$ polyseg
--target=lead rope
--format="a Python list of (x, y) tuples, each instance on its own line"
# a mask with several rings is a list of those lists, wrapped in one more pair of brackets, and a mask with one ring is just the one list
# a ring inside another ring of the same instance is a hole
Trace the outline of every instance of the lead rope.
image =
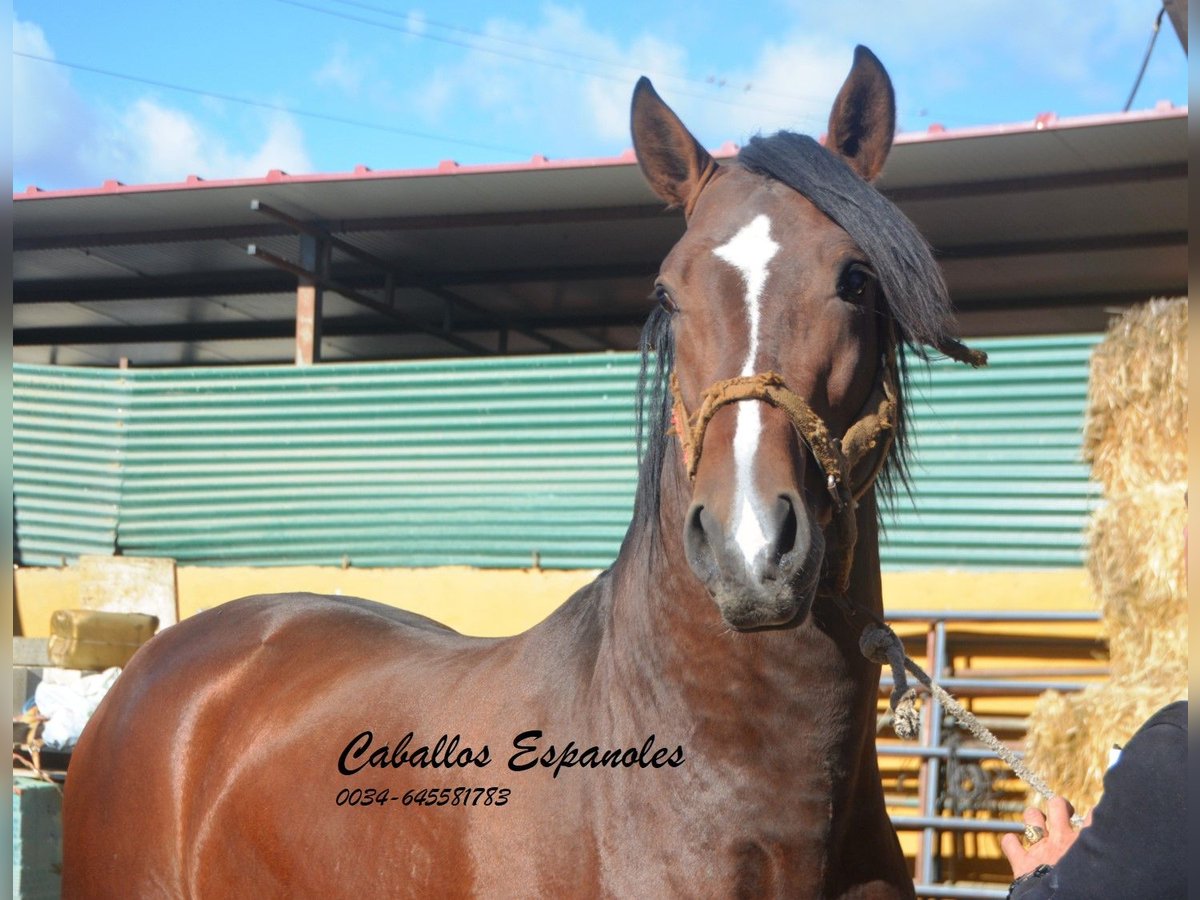
[[(1043, 779), (1027, 767), (1021, 759), (948, 692), (934, 681), (921, 667), (905, 654), (901, 640), (890, 627), (870, 610), (853, 604), (845, 594), (834, 594), (834, 599), (849, 620), (862, 613), (869, 619), (860, 636), (859, 644), (861, 652), (870, 661), (890, 667), (894, 685), (889, 704), (893, 714), (893, 731), (903, 740), (916, 740), (919, 718), (915, 705), (917, 690), (908, 684), (905, 670), (911, 673), (942, 705), (956, 723), (967, 730), (1012, 769), (1014, 773), (1048, 801), (1056, 796)], [(1071, 818), (1071, 824), (1077, 828), (1082, 824), (1083, 817), (1075, 813)]]

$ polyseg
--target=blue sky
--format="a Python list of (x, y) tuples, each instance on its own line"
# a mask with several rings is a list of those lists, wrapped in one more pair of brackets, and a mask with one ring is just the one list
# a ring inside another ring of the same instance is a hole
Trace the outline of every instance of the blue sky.
[[(34, 183), (45, 190), (94, 186), (112, 177), (128, 184), (258, 176), (275, 167), (293, 173), (349, 171), (358, 163), (377, 169), (429, 168), (448, 158), (464, 164), (514, 162), (539, 154), (558, 159), (613, 156), (630, 146), (627, 123), (629, 94), (638, 75), (645, 74), (708, 147), (785, 127), (819, 135), (857, 42), (872, 47), (894, 78), (901, 131), (1028, 121), (1045, 110), (1071, 116), (1120, 111), (1133, 84), (1159, 7), (1155, 0), (1094, 0), (1084, 3), (984, 0), (812, 3), (805, 0), (747, 0), (719, 4), (657, 0), (499, 5), (456, 1), (416, 7), (379, 0), (124, 0), (119, 4), (59, 0), (53, 3), (17, 2), (13, 9), (13, 183), (17, 192)], [(1187, 59), (1166, 18), (1133, 108), (1187, 103)]]

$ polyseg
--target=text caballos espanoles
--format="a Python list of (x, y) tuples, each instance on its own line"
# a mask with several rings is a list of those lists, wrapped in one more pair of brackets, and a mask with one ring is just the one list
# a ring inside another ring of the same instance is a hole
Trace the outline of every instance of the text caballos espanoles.
[[(656, 746), (657, 738), (653, 733), (646, 738), (640, 747), (604, 748), (597, 746), (581, 747), (572, 739), (559, 749), (554, 743), (542, 748), (543, 731), (534, 729), (522, 732), (511, 741), (514, 751), (506, 762), (511, 771), (524, 771), (539, 766), (553, 770), (553, 777), (557, 777), (563, 768), (647, 768), (678, 767), (685, 762), (684, 749), (678, 745), (672, 750), (664, 746)], [(491, 751), (486, 744), (478, 749), (462, 744), (461, 735), (442, 735), (432, 744), (415, 745), (414, 732), (409, 732), (393, 745), (376, 743), (373, 731), (364, 730), (351, 739), (340, 754), (337, 767), (343, 775), (353, 775), (365, 769), (411, 768), (451, 768), (485, 767), (493, 761)]]

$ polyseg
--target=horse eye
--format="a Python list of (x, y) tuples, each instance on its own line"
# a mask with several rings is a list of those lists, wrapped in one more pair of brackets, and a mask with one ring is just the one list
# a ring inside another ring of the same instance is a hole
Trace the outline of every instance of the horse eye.
[(678, 308), (670, 294), (669, 290), (663, 285), (659, 284), (655, 286), (655, 299), (663, 309), (670, 313), (676, 313)]
[(848, 302), (854, 302), (861, 301), (865, 295), (873, 279), (871, 273), (859, 264), (850, 264), (843, 272), (838, 282), (837, 291), (840, 298)]

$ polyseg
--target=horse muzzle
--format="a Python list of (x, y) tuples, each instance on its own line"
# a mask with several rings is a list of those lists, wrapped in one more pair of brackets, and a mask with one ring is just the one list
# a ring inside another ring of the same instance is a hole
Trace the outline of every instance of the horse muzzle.
[(797, 625), (806, 617), (816, 592), (825, 546), (823, 532), (812, 523), (797, 496), (784, 493), (768, 508), (755, 513), (748, 509), (737, 512), (729, 527), (705, 506), (696, 502), (687, 513), (683, 546), (689, 566), (713, 597), (726, 624), (738, 630)]
[[(808, 508), (800, 501), (797, 488), (777, 493), (775, 501), (759, 496), (745, 500), (724, 519), (712, 514), (699, 494), (685, 519), (684, 546), (690, 567), (715, 598), (727, 623), (742, 630), (800, 623), (810, 608), (825, 564), (826, 540)], [(823, 418), (775, 372), (729, 378), (708, 386), (695, 413), (688, 413), (676, 372), (671, 374), (672, 431), (679, 439), (687, 477), (696, 486), (707, 429), (720, 409), (744, 401), (760, 401), (778, 412), (798, 436), (823, 483), (821, 491), (829, 496), (832, 548), (825, 575), (830, 591), (841, 596), (847, 591), (857, 535), (856, 502), (875, 482), (895, 435), (894, 344), (890, 344), (882, 358), (877, 381), (858, 418), (840, 438), (833, 436)], [(774, 484), (784, 488), (789, 478), (782, 470), (775, 472)], [(806, 483), (803, 492), (814, 499), (820, 494)], [(727, 433), (723, 444), (730, 445), (735, 437)], [(793, 458), (786, 450), (775, 460)]]

